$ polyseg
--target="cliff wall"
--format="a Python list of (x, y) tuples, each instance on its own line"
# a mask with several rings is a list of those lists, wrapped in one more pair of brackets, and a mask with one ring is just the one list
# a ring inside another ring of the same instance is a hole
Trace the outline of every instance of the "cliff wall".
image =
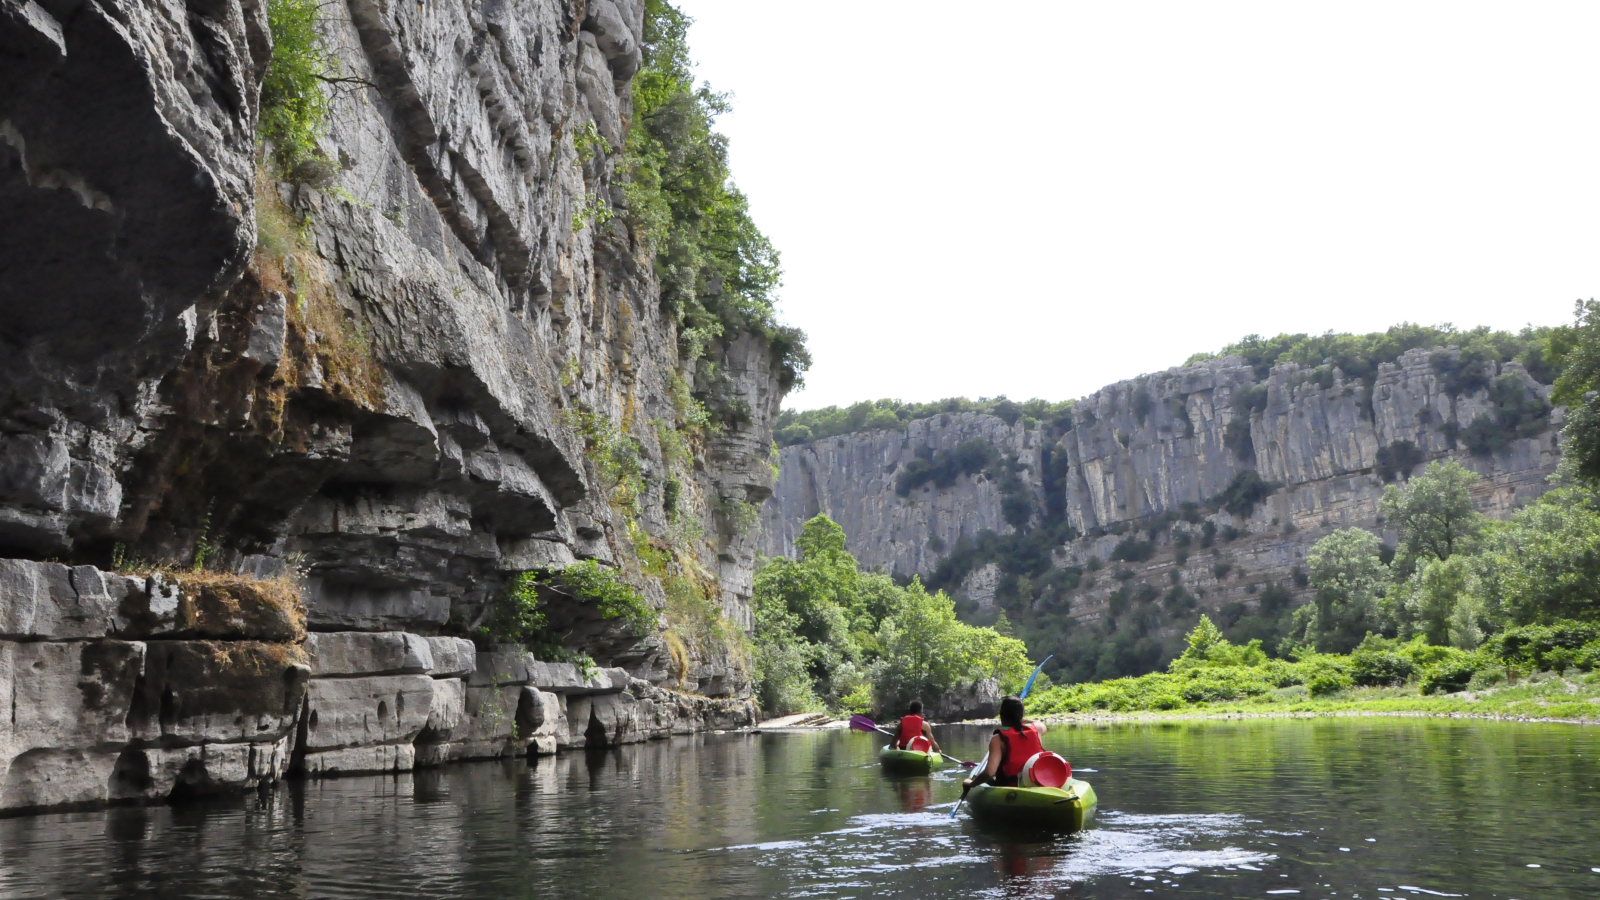
[[(1114, 384), (1076, 403), (1068, 427), (964, 412), (911, 421), (905, 428), (842, 435), (782, 449), (776, 490), (763, 509), (764, 553), (789, 556), (802, 522), (822, 511), (840, 523), (862, 564), (895, 574), (930, 576), (992, 614), (998, 597), (1088, 622), (1106, 617), (1119, 588), (1148, 585), (1147, 596), (1165, 594), (1180, 584), (1200, 608), (1258, 610), (1263, 586), (1277, 586), (1297, 602), (1309, 596), (1303, 573), (1306, 550), (1326, 533), (1348, 526), (1385, 531), (1376, 507), (1387, 481), (1404, 476), (1428, 461), (1452, 456), (1483, 476), (1474, 493), (1482, 512), (1501, 518), (1543, 493), (1560, 456), (1556, 438), (1563, 410), (1548, 407), (1549, 387), (1532, 379), (1517, 362), (1464, 366), (1455, 348), (1414, 349), (1381, 366), (1371, 383), (1346, 379), (1338, 369), (1282, 365), (1262, 374), (1239, 358), (1218, 359)], [(1018, 582), (1003, 553), (984, 551), (982, 534), (1017, 535), (1019, 526), (1041, 541), (1053, 568), (1075, 571), (1069, 587), (1048, 596)], [(932, 480), (902, 493), (898, 474), (979, 439), (1016, 464), (1009, 484), (997, 466), (958, 475), (943, 488)], [(1220, 498), (1246, 470), (1257, 473), (1273, 492), (1247, 510)], [(1132, 537), (1154, 543), (1144, 560), (1111, 562), (1115, 547)]]
[[(680, 355), (677, 322), (663, 310), (651, 253), (619, 218), (595, 214), (599, 201), (626, 210), (617, 175), (643, 39), (643, 0), (518, 0), (445, 4), (360, 0), (322, 4), (322, 31), (336, 62), (328, 131), (315, 155), (281, 180), (262, 164), (256, 136), (260, 85), (273, 49), (264, 0), (0, 0), (0, 384), (0, 568), (0, 615), (17, 618), (0, 633), (1, 691), (38, 718), (0, 733), (0, 809), (154, 797), (275, 778), (287, 771), (367, 771), (653, 736), (753, 717), (740, 643), (672, 617), (659, 556), (735, 631), (746, 626), (756, 536), (718, 511), (769, 495), (771, 424), (788, 381), (767, 342), (751, 334), (727, 334), (702, 361)], [(553, 591), (544, 601), (600, 668), (594, 676), (467, 643), (510, 578), (592, 559), (615, 568), (666, 614), (667, 632), (642, 637)], [(287, 632), (243, 626), (214, 633), (141, 624), (183, 595), (156, 582), (198, 567), (261, 584), (294, 583), (305, 619)], [(686, 408), (698, 365), (721, 370), (699, 400), (741, 412), (719, 428), (695, 428)], [(637, 476), (620, 485), (614, 472), (619, 452)]]

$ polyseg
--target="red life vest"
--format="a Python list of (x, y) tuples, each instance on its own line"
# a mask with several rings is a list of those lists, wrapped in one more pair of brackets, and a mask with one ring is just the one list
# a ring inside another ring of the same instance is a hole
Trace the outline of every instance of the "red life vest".
[(896, 747), (904, 750), (914, 738), (923, 735), (924, 719), (918, 715), (907, 715), (900, 720), (898, 734), (896, 740)]
[(1044, 752), (1037, 730), (1031, 726), (1024, 726), (1021, 732), (1007, 728), (998, 729), (996, 733), (1002, 737), (1004, 750), (1002, 761), (998, 774), (1006, 779), (1015, 779), (1021, 772), (1026, 762), (1036, 754)]

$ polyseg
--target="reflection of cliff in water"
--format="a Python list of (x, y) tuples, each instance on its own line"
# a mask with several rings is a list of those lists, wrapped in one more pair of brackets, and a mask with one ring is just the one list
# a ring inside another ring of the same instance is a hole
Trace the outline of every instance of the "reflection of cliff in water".
[[(1173, 891), (1209, 900), (1295, 889), (1309, 896), (1372, 896), (1403, 884), (1451, 895), (1573, 898), (1592, 895), (1593, 875), (1580, 865), (1571, 835), (1585, 833), (1600, 798), (1600, 730), (1511, 724), (1402, 720), (1335, 720), (1052, 729), (1045, 745), (1090, 770), (1101, 804), (1096, 827), (1067, 837), (1019, 837), (982, 831), (965, 813), (950, 818), (963, 773), (954, 767), (920, 779), (890, 780), (881, 776), (875, 740), (845, 732), (709, 736), (525, 761), (472, 763), (413, 774), (300, 782), (255, 794), (176, 807), (138, 807), (0, 820), (7, 867), (0, 869), (0, 896), (65, 896), (93, 900), (131, 896), (391, 898), (399, 885), (416, 900), (474, 897), (648, 897), (666, 900), (827, 896), (945, 898), (1121, 898)], [(940, 738), (953, 754), (981, 747), (986, 729), (951, 725)], [(1500, 760), (1542, 773), (1532, 782)]]

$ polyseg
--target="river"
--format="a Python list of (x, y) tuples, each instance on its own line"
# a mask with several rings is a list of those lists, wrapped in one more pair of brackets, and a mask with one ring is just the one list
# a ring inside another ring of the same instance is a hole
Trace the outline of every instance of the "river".
[[(1067, 756), (1101, 797), (1094, 827), (1075, 835), (1043, 839), (991, 836), (964, 816), (948, 818), (962, 776), (955, 770), (920, 779), (888, 780), (876, 768), (877, 739), (848, 731), (712, 735), (525, 762), (467, 764), (399, 776), (329, 779), (185, 805), (29, 816), (0, 820), (0, 897), (7, 898), (616, 898), (1114, 898), (1118, 897), (1291, 898), (1469, 897), (1544, 900), (1600, 897), (1600, 728), (1412, 719), (1323, 719), (1056, 727), (1044, 743)], [(981, 754), (984, 728), (939, 727), (945, 750), (969, 758)]]

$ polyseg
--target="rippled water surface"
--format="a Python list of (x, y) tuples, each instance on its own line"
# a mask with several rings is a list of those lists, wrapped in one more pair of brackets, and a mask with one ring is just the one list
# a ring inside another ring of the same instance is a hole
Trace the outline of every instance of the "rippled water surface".
[[(1600, 897), (1600, 728), (1408, 720), (1322, 720), (1056, 728), (1044, 742), (1068, 757), (1101, 796), (1096, 827), (1076, 835), (1051, 838), (986, 834), (965, 816), (947, 817), (959, 790), (958, 771), (894, 781), (879, 774), (874, 738), (847, 732), (709, 736), (525, 763), (478, 763), (404, 776), (328, 780), (195, 805), (0, 819), (0, 897), (133, 898), (421, 898), (1046, 897), (1357, 898), (1454, 896), (1534, 899)], [(981, 753), (984, 729), (940, 728), (945, 750), (970, 758)]]

